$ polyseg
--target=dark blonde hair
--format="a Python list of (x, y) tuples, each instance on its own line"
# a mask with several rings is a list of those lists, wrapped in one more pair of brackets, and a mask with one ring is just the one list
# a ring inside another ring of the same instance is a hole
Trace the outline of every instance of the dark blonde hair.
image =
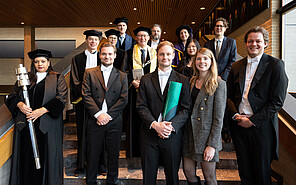
[(157, 53), (161, 47), (168, 45), (168, 46), (172, 47), (172, 48), (174, 51), (174, 47), (173, 43), (172, 43), (168, 41), (162, 41), (164, 42), (160, 42), (156, 50), (157, 50)]
[[(212, 51), (206, 48), (202, 48), (197, 51), (196, 56), (199, 54), (202, 54), (208, 56), (211, 60), (211, 65), (210, 67), (203, 83), (203, 85), (206, 91), (209, 95), (213, 95), (216, 90), (218, 86), (218, 79), (217, 81), (218, 75), (217, 64), (213, 53), (212, 52)], [(192, 66), (193, 70), (193, 75), (191, 79), (190, 78), (190, 83), (191, 85), (195, 85), (196, 81), (199, 77), (199, 72), (197, 68), (196, 67), (196, 59), (195, 62)], [(196, 58), (197, 60), (197, 57)]]
[(114, 53), (118, 52), (117, 51), (117, 48), (110, 43), (112, 42), (110, 42), (106, 40), (107, 41), (105, 41), (101, 44), (99, 48), (99, 52), (101, 53), (101, 49), (104, 47), (112, 47), (114, 49)]

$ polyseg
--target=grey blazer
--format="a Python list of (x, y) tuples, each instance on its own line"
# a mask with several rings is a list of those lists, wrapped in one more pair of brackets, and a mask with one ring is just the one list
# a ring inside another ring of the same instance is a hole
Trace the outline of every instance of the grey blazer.
[[(226, 96), (226, 82), (221, 79), (218, 79), (218, 86), (215, 92), (211, 96), (205, 92), (204, 86), (200, 91), (193, 106), (192, 112), (189, 120), (186, 124), (192, 124), (186, 126), (185, 133), (184, 135), (188, 136), (191, 132), (193, 135), (193, 141), (189, 139), (184, 139), (184, 146), (189, 146), (187, 142), (194, 142), (194, 148), (195, 154), (203, 154), (206, 147), (210, 146), (214, 147), (219, 152), (222, 148), (221, 132), (223, 123), (223, 119), (225, 110), (227, 97)], [(184, 153), (194, 150), (185, 148), (184, 149)], [(193, 84), (191, 88), (192, 91)]]

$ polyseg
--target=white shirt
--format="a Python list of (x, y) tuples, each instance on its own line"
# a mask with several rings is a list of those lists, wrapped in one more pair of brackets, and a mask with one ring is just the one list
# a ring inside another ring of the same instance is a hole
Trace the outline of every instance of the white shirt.
[[(101, 65), (101, 69), (104, 80), (105, 86), (107, 88), (108, 81), (112, 70), (113, 69), (113, 65), (111, 65), (107, 67), (106, 67), (103, 65)], [(93, 116), (96, 118), (97, 118), (103, 113), (107, 113), (108, 111), (106, 100), (105, 98), (102, 105), (102, 110), (98, 112)], [(109, 114), (110, 120), (112, 120), (112, 118)]]
[(159, 43), (159, 41), (157, 42), (155, 42), (151, 40), (151, 47), (155, 49), (156, 50)]
[(37, 84), (45, 78), (47, 74), (47, 72), (41, 72), (43, 73), (38, 72), (36, 73), (37, 79), (36, 85)]
[(242, 114), (242, 113), (247, 115), (248, 116), (252, 116), (253, 114), (253, 112), (248, 99), (248, 95), (251, 85), (252, 81), (258, 66), (260, 61), (263, 54), (262, 52), (262, 54), (257, 56), (257, 57), (252, 58), (248, 56), (247, 61), (246, 72), (245, 79), (244, 92), (243, 90), (242, 100), (239, 106), (239, 113)]
[[(220, 40), (219, 50), (219, 54), (223, 43), (224, 35), (223, 37), (219, 39), (215, 38), (214, 46), (215, 50), (216, 50), (217, 45), (217, 41)], [(215, 51), (215, 52), (216, 52), (216, 51)]]
[[(172, 70), (172, 68), (171, 68), (165, 72), (164, 72), (160, 69), (158, 67), (158, 77), (161, 91), (162, 95), (164, 91), (170, 75)], [(160, 122), (162, 121), (162, 113), (160, 113), (160, 114), (157, 121)]]
[(95, 53), (90, 53), (86, 48), (85, 52), (86, 58), (86, 65), (85, 69), (87, 69), (92, 68), (97, 66), (97, 53), (98, 51), (93, 52)]

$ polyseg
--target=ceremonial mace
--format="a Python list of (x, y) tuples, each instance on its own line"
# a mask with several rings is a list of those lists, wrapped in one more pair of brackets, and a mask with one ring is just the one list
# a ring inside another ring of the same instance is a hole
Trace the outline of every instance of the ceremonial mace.
[[(30, 81), (29, 80), (27, 71), (26, 67), (23, 66), (23, 64), (19, 64), (19, 66), (20, 67), (16, 68), (16, 74), (19, 88), (20, 87), (22, 87), (23, 91), (23, 95), (25, 102), (25, 103), (29, 108), (30, 106), (30, 104), (28, 94), (27, 86), (30, 85)], [(41, 168), (40, 161), (39, 153), (36, 136), (34, 127), (33, 122), (32, 120), (29, 121), (29, 128), (32, 145), (34, 157), (35, 159), (36, 169), (40, 169)]]

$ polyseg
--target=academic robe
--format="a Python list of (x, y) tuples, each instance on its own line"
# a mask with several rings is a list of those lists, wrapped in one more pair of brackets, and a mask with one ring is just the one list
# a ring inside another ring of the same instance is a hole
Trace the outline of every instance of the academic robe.
[(20, 101), (24, 101), (22, 93), (22, 88), (18, 87), (16, 83), (14, 88), (5, 103), (14, 118), (15, 124), (13, 148), (12, 161), (12, 165), (10, 181), (10, 185), (17, 185), (26, 184), (31, 185), (35, 183), (43, 185), (53, 185), (63, 184), (63, 157), (62, 153), (63, 149), (63, 118), (62, 114), (64, 106), (66, 102), (67, 92), (67, 86), (63, 75), (52, 71), (47, 74), (46, 78), (37, 84), (33, 83), (29, 86), (30, 102), (34, 110), (37, 108), (45, 107), (49, 112), (43, 115), (34, 122), (38, 145), (40, 149), (41, 168), (42, 173), (35, 169), (35, 163), (33, 155), (29, 133), (28, 125), (26, 122), (26, 116), (19, 109), (17, 105)]

